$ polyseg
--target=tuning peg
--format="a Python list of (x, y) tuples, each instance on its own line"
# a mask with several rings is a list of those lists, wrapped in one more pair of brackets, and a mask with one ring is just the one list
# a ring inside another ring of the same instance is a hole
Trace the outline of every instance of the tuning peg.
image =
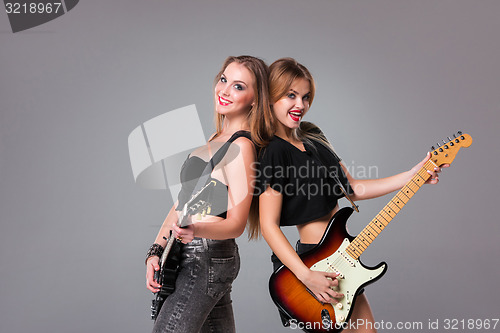
[(440, 147), (440, 145), (441, 144), (437, 143), (437, 146)]
[(448, 141), (452, 141), (452, 140), (449, 136), (447, 137)]
[(435, 146), (431, 146), (431, 150), (435, 150), (436, 149)]
[(462, 135), (462, 131), (458, 131), (457, 133), (458, 135)]
[(457, 135), (453, 134), (453, 137), (456, 138), (456, 136)]

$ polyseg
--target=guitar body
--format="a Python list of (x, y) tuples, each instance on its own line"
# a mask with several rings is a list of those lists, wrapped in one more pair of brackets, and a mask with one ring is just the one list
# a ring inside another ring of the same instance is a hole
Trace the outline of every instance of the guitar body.
[(328, 225), (320, 243), (314, 248), (300, 256), (304, 263), (313, 270), (334, 272), (338, 272), (343, 276), (339, 280), (339, 286), (337, 291), (345, 295), (336, 306), (320, 303), (286, 266), (282, 266), (273, 273), (269, 282), (270, 293), (273, 300), (282, 314), (288, 319), (306, 332), (340, 332), (348, 322), (358, 294), (362, 288), (378, 280), (387, 271), (387, 265), (383, 262), (372, 268), (364, 266), (359, 260), (355, 260), (344, 251), (353, 239), (346, 231), (346, 223), (353, 210), (349, 208), (343, 208), (335, 214)]
[(152, 300), (151, 311), (151, 318), (155, 321), (163, 304), (167, 297), (175, 291), (175, 286), (180, 264), (181, 252), (181, 243), (173, 240), (172, 245), (168, 254), (159, 271), (155, 272), (155, 279), (161, 286), (160, 290), (155, 295), (157, 296)]

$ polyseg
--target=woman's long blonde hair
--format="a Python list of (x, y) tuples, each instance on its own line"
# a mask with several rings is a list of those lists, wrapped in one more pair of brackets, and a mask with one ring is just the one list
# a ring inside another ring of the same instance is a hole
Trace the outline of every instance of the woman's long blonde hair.
[[(308, 81), (310, 85), (310, 91), (309, 106), (313, 101), (315, 93), (315, 85), (313, 77), (307, 68), (292, 58), (282, 58), (275, 61), (269, 68), (269, 91), (270, 99), (273, 104), (288, 93), (294, 81), (298, 79), (304, 79)], [(293, 139), (308, 143), (312, 140), (317, 141), (333, 151), (332, 147), (326, 138), (318, 127), (312, 123), (303, 121), (298, 128), (292, 131), (292, 135)], [(258, 197), (254, 197), (252, 203), (249, 215), (248, 234), (249, 239), (258, 239), (261, 235), (260, 230)], [(276, 120), (271, 108), (270, 120), (266, 120), (264, 116), (258, 118), (259, 122), (269, 121), (270, 128), (264, 124), (257, 125), (264, 130), (261, 134), (262, 140), (259, 145), (265, 147), (269, 142), (275, 133), (276, 129)]]

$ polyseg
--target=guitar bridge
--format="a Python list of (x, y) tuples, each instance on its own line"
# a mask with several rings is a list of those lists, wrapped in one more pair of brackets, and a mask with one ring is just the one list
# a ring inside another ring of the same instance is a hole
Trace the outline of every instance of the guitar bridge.
[(332, 326), (332, 321), (329, 313), (327, 309), (323, 309), (321, 312), (321, 317), (323, 329), (327, 330), (325, 331), (330, 331), (330, 329)]

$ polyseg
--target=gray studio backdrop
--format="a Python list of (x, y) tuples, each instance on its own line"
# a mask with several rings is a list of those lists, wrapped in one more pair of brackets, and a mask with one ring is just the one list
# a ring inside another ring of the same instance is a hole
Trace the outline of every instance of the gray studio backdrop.
[[(167, 192), (142, 189), (133, 180), (127, 145), (128, 134), (143, 122), (168, 111), (195, 103), (207, 138), (213, 131), (212, 81), (226, 55), (252, 54), (271, 62), (279, 57), (291, 56), (308, 66), (317, 81), (317, 94), (307, 119), (320, 125), (346, 164), (356, 172), (372, 165), (380, 178), (406, 170), (422, 159), (431, 145), (459, 130), (472, 134), (474, 144), (460, 152), (452, 167), (442, 175), (439, 186), (425, 186), (362, 257), (367, 266), (386, 260), (390, 266), (385, 277), (366, 290), (378, 323), (423, 323), (422, 329), (412, 330), (427, 333), (429, 321), (443, 329), (447, 319), (456, 319), (462, 332), (462, 320), (498, 318), (499, 243), (498, 208), (499, 165), (498, 132), (500, 117), (500, 0), (349, 1), (297, 0), (251, 1), (87, 1), (81, 1), (72, 11), (44, 25), (16, 34), (11, 32), (6, 13), (0, 11), (0, 275), (0, 332), (148, 332), (152, 326), (148, 310), (151, 294), (145, 288), (144, 256), (172, 202)], [(270, 251), (265, 241), (247, 242), (245, 233), (238, 241), (242, 257), (242, 268), (232, 291), (238, 332), (284, 332), (267, 290)], [(392, 196), (360, 203), (361, 212), (350, 219), (350, 233), (358, 233)], [(286, 232), (294, 242), (296, 234), (292, 228)]]

